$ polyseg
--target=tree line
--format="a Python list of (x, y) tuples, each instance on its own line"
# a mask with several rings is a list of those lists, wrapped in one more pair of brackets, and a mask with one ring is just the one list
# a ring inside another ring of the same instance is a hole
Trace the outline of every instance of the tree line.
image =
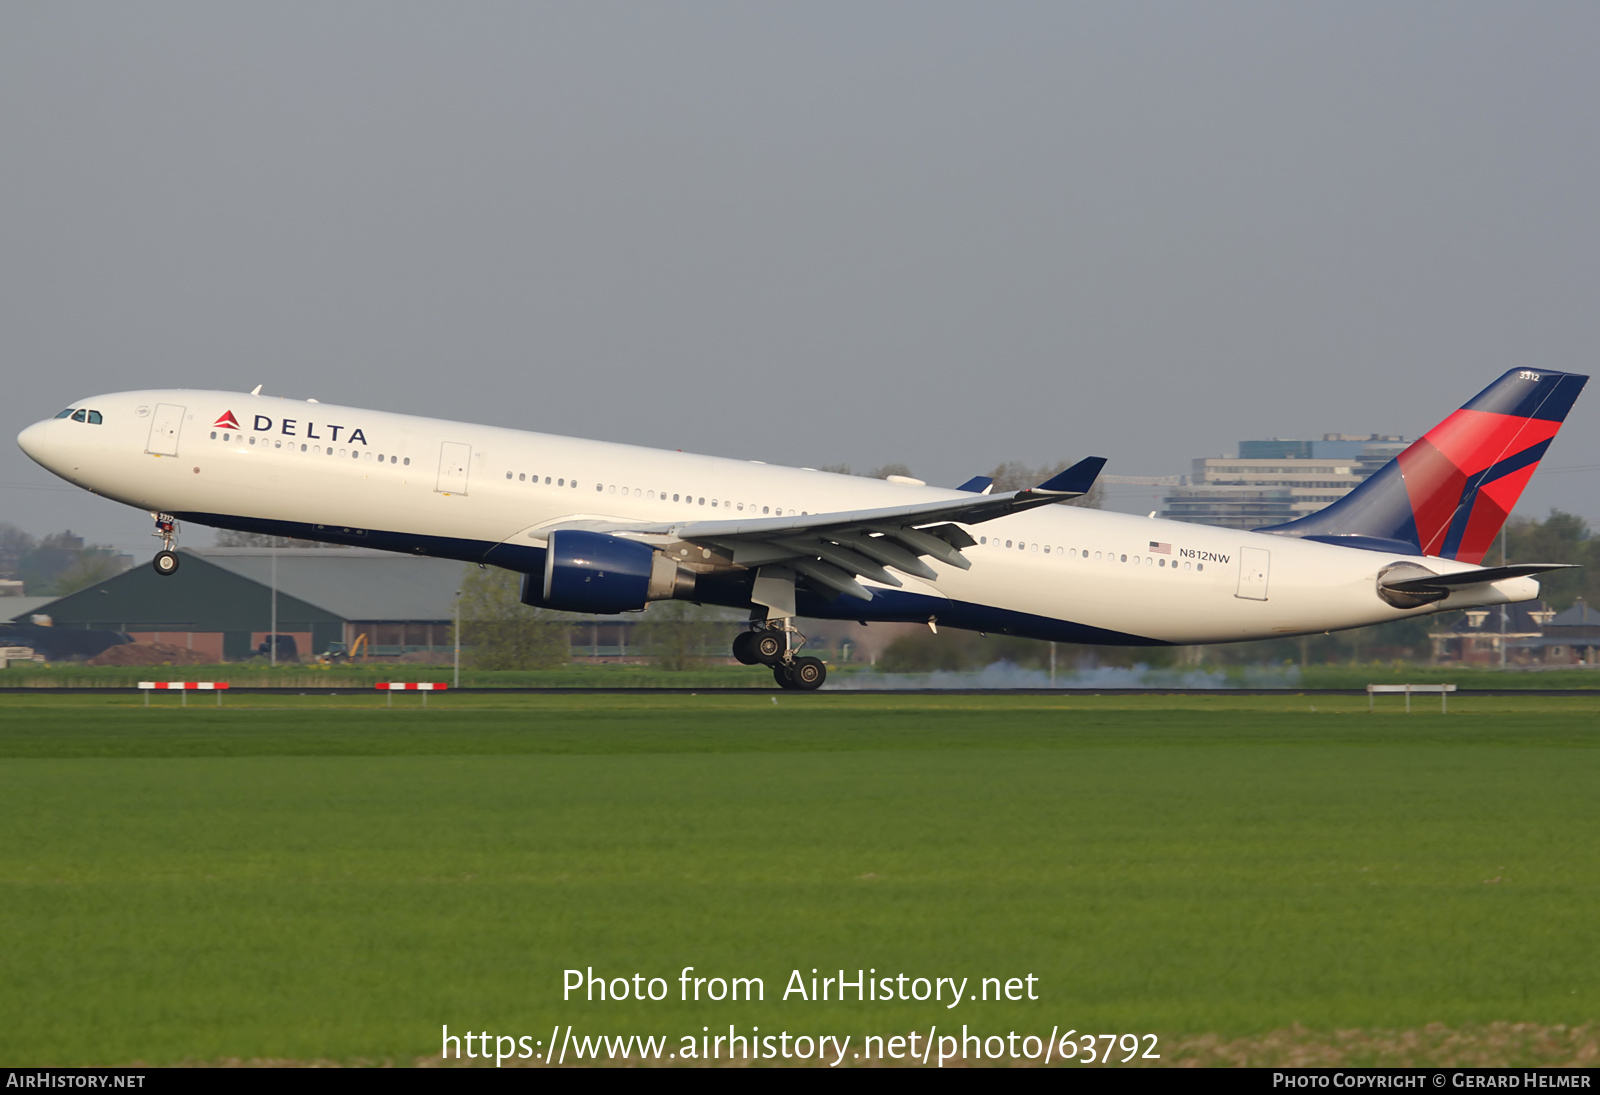
[(114, 576), (123, 569), (117, 554), (112, 548), (101, 546), (86, 546), (82, 538), (67, 530), (38, 538), (10, 524), (0, 524), (0, 578), (23, 581), (26, 596), (64, 596)]

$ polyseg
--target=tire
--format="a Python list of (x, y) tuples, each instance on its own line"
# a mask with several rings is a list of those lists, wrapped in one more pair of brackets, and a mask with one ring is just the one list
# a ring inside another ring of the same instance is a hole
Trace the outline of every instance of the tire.
[(776, 665), (783, 654), (785, 649), (785, 643), (781, 634), (770, 632), (753, 633), (756, 637), (753, 648), (758, 661), (770, 665)]
[(157, 574), (165, 577), (176, 573), (179, 568), (180, 562), (179, 556), (175, 552), (168, 550), (162, 550), (155, 555), (152, 561), (153, 568)]
[(772, 667), (774, 678), (779, 687), (789, 691), (799, 687), (794, 683), (792, 667), (780, 664)]
[(792, 687), (801, 690), (815, 690), (821, 687), (827, 676), (826, 667), (820, 659), (809, 657), (804, 657), (796, 660), (791, 671)]
[(756, 633), (747, 631), (737, 635), (732, 642), (732, 655), (740, 663), (744, 665), (753, 665), (758, 664), (760, 660), (756, 653), (755, 646), (757, 637)]

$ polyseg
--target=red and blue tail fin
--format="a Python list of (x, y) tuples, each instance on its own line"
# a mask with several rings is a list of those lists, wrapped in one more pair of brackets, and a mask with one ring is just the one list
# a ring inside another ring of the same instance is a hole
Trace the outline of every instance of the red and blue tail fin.
[(1485, 556), (1588, 378), (1577, 374), (1518, 369), (1509, 371), (1346, 496), (1317, 513), (1286, 524), (1259, 530), (1319, 540), (1443, 557), (1476, 564)]

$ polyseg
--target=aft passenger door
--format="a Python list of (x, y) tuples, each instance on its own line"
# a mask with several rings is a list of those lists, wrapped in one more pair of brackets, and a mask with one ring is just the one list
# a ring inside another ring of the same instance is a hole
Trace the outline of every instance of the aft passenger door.
[(186, 408), (182, 406), (166, 404), (158, 404), (155, 409), (148, 439), (146, 452), (151, 454), (173, 456), (177, 456), (179, 435)]
[(436, 490), (441, 493), (466, 495), (471, 455), (471, 446), (463, 443), (442, 442)]
[(1268, 582), (1270, 566), (1270, 552), (1265, 548), (1242, 547), (1240, 553), (1240, 573), (1236, 594), (1237, 598), (1261, 600), (1268, 600)]

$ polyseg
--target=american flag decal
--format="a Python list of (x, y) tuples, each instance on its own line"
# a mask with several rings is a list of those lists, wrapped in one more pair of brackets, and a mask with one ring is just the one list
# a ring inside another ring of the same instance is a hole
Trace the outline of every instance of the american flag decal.
[(1148, 552), (1169, 555), (1171, 554), (1171, 543), (1149, 542)]

